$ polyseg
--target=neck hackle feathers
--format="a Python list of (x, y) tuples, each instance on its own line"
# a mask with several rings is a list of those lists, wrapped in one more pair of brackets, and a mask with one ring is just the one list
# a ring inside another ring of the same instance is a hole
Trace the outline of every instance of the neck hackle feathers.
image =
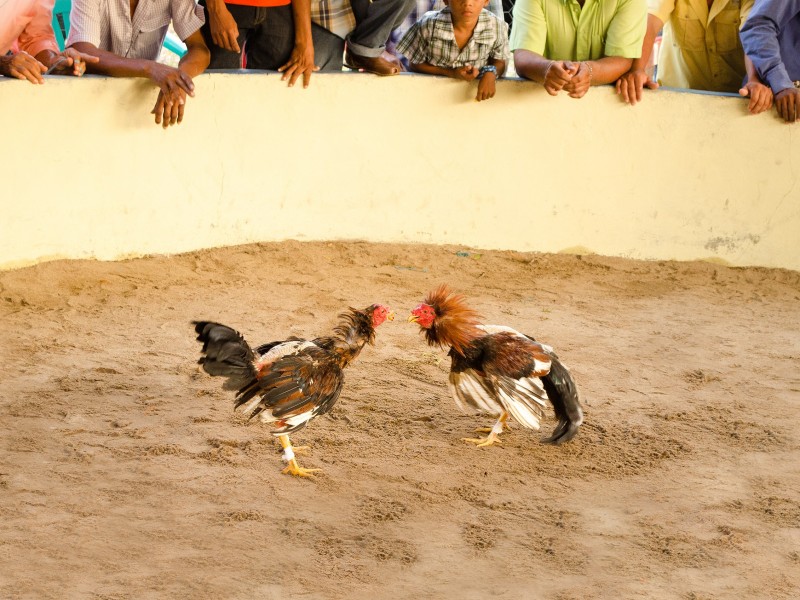
[(477, 327), (480, 322), (480, 315), (475, 311), (467, 306), (463, 295), (453, 293), (447, 285), (441, 285), (427, 295), (424, 302), (435, 309), (436, 317), (431, 327), (425, 330), (426, 339), (429, 345), (437, 345), (441, 347), (449, 346), (459, 354), (463, 354), (465, 347), (473, 340), (483, 334)]

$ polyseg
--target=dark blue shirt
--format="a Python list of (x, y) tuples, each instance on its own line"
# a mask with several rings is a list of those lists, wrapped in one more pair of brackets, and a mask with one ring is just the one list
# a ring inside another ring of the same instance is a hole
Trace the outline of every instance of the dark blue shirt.
[(752, 61), (759, 75), (772, 89), (774, 93), (793, 87), (793, 82), (800, 81), (800, 0), (757, 0), (740, 32), (740, 36), (745, 53)]

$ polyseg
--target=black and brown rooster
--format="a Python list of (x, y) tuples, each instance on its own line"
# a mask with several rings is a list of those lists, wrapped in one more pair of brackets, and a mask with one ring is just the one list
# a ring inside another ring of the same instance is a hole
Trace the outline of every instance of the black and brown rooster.
[(490, 433), (485, 439), (462, 438), (479, 446), (488, 446), (500, 442), (498, 437), (510, 416), (527, 428), (538, 430), (548, 399), (553, 406), (558, 423), (551, 436), (542, 442), (556, 444), (568, 441), (576, 435), (583, 419), (577, 386), (570, 373), (550, 347), (509, 327), (480, 324), (478, 314), (467, 306), (463, 296), (455, 294), (444, 284), (432, 292), (411, 313), (409, 320), (420, 326), (429, 345), (448, 348), (452, 361), (448, 385), (458, 406), (463, 410), (473, 410), (498, 416), (498, 420), (492, 428), (481, 430)]
[(301, 429), (314, 417), (330, 411), (339, 397), (343, 384), (343, 369), (358, 356), (365, 345), (374, 343), (375, 329), (386, 320), (393, 320), (394, 314), (384, 305), (374, 304), (362, 310), (351, 308), (339, 316), (340, 320), (332, 335), (308, 340), (293, 337), (283, 341), (274, 341), (252, 349), (240, 333), (229, 327), (214, 322), (194, 321), (198, 341), (202, 342), (202, 356), (198, 362), (208, 374), (227, 378), (222, 388), (229, 390), (238, 390), (235, 397), (235, 408), (274, 427), (273, 434), (278, 437), (284, 450), (283, 458), (287, 465), (283, 473), (306, 477), (319, 470), (302, 468), (298, 464), (288, 435)]

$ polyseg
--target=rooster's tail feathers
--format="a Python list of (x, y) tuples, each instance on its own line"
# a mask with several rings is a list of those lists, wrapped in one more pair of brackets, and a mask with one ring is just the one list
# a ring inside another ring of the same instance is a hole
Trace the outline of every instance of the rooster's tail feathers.
[(228, 390), (239, 390), (254, 380), (256, 375), (254, 364), (255, 357), (250, 347), (240, 333), (229, 327), (215, 322), (199, 321), (194, 321), (195, 330), (198, 335), (197, 340), (203, 344), (201, 357), (198, 362), (209, 375), (228, 378), (222, 387)]

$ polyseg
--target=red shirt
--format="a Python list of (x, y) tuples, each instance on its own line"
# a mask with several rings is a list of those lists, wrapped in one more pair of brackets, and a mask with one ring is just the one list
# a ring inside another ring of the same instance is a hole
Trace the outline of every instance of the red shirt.
[(226, 4), (241, 5), (259, 7), (271, 7), (284, 6), (290, 4), (292, 0), (226, 0)]

